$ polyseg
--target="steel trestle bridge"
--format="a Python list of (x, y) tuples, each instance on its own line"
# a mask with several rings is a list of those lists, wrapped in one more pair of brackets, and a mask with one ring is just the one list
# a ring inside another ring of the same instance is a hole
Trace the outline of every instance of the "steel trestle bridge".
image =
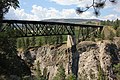
[(13, 37), (25, 37), (40, 36), (44, 36), (59, 35), (75, 35), (75, 34), (76, 28), (80, 37), (80, 35), (84, 38), (86, 38), (90, 36), (90, 35), (94, 35), (91, 33), (96, 33), (101, 32), (101, 31), (103, 28), (103, 26), (94, 25), (78, 24), (70, 23), (56, 22), (52, 22), (38, 21), (34, 21), (18, 20), (3, 20), (2, 23), (3, 26), (0, 28), (0, 32), (3, 32), (8, 30), (12, 30), (13, 33), (14, 31), (15, 36)]

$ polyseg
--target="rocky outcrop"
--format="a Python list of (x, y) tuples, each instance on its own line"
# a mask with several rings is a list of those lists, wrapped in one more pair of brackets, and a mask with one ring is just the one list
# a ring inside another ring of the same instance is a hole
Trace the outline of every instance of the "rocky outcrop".
[(51, 46), (47, 45), (45, 46), (41, 46), (43, 47), (29, 49), (25, 54), (24, 52), (21, 56), (23, 60), (24, 59), (26, 62), (34, 65), (33, 68), (35, 69), (37, 66), (37, 62), (41, 63), (40, 64), (40, 68), (43, 73), (43, 69), (46, 68), (47, 68), (47, 72), (49, 73), (49, 79), (51, 80), (56, 73), (57, 73), (57, 69), (60, 64), (63, 63), (66, 73), (67, 75), (68, 73), (68, 69), (69, 57), (69, 53), (67, 53), (66, 45), (58, 46)]
[(118, 57), (119, 52), (118, 47), (115, 43), (108, 40), (106, 41), (95, 42), (87, 41), (81, 42), (75, 47), (77, 47), (77, 51), (74, 51), (74, 48), (73, 50), (67, 49), (66, 44), (65, 44), (61, 46), (53, 46), (47, 45), (40, 47), (36, 48), (32, 48), (21, 54), (19, 54), (23, 60), (24, 60), (32, 67), (30, 68), (35, 70), (35, 69), (37, 66), (37, 62), (41, 63), (40, 64), (40, 66), (39, 66), (42, 72), (43, 72), (44, 68), (47, 68), (47, 72), (49, 75), (49, 80), (53, 80), (51, 79), (56, 75), (58, 66), (61, 64), (63, 64), (64, 67), (66, 72), (64, 73), (68, 74), (72, 72), (77, 73), (78, 79), (83, 80), (96, 80), (104, 76), (104, 78), (111, 80), (115, 77), (114, 76), (112, 68), (113, 64), (117, 63), (119, 60), (119, 55)]
[[(109, 41), (104, 41), (100, 42), (96, 42), (98, 43), (90, 42), (84, 42), (80, 43), (79, 47), (78, 48), (79, 54), (80, 52), (79, 68), (78, 74), (79, 74), (80, 79), (85, 80), (95, 80), (100, 78), (100, 76), (104, 77), (106, 80), (109, 79), (110, 79), (110, 80), (114, 78), (114, 75), (112, 71), (112, 66), (114, 63), (114, 62), (118, 61), (118, 59), (116, 55), (117, 52), (118, 54), (117, 47), (114, 43), (113, 43)], [(102, 74), (100, 73), (101, 71), (102, 73)]]

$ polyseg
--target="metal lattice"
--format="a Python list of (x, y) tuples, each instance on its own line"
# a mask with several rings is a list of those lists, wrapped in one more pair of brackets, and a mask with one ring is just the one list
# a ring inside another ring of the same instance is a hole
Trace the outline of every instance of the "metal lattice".
[[(89, 36), (89, 35), (95, 32), (98, 32), (98, 30), (101, 31), (103, 27), (104, 26), (89, 25), (81, 24), (65, 23), (55, 22), (51, 22), (35, 21), (31, 21), (15, 20), (3, 20), (2, 22), (3, 26), (0, 28), (0, 32), (3, 32), (8, 30), (12, 30), (12, 33), (13, 31), (15, 36), (13, 37), (24, 37), (39, 36), (44, 36), (59, 35), (75, 35), (75, 28), (79, 28), (80, 32), (79, 30), (79, 34), (81, 34), (82, 38), (90, 37)], [(84, 35), (85, 34), (87, 35)]]

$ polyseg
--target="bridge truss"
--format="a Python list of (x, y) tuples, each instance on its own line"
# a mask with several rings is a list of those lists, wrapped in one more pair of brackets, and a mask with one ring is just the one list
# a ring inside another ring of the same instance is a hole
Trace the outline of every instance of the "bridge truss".
[(78, 32), (78, 37), (81, 37), (83, 40), (87, 38), (88, 37), (90, 37), (90, 35), (94, 35), (100, 32), (101, 32), (101, 31), (103, 27), (103, 26), (90, 25), (80, 24), (67, 23), (55, 22), (51, 22), (37, 21), (33, 21), (17, 20), (3, 20), (2, 23), (3, 26), (0, 28), (0, 32), (4, 32), (10, 30), (12, 31), (10, 32), (14, 32), (14, 37), (25, 37), (40, 36), (44, 36), (59, 35), (75, 35), (77, 30)]

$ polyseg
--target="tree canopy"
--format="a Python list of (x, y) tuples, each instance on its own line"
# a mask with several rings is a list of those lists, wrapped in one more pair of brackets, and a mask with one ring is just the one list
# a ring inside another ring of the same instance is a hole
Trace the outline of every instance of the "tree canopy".
[[(79, 15), (80, 14), (90, 9), (91, 8), (95, 9), (94, 10), (94, 14), (97, 16), (101, 15), (100, 14), (100, 9), (103, 9), (105, 5), (107, 2), (106, 1), (108, 0), (92, 0), (92, 4), (88, 6), (88, 4), (85, 8), (79, 7), (77, 8), (76, 11)], [(109, 0), (109, 2), (113, 3), (113, 4), (117, 3), (117, 0)]]
[(15, 9), (19, 7), (19, 1), (17, 0), (0, 0), (0, 20), (4, 19), (3, 18), (3, 15), (9, 11), (10, 7), (16, 8)]

